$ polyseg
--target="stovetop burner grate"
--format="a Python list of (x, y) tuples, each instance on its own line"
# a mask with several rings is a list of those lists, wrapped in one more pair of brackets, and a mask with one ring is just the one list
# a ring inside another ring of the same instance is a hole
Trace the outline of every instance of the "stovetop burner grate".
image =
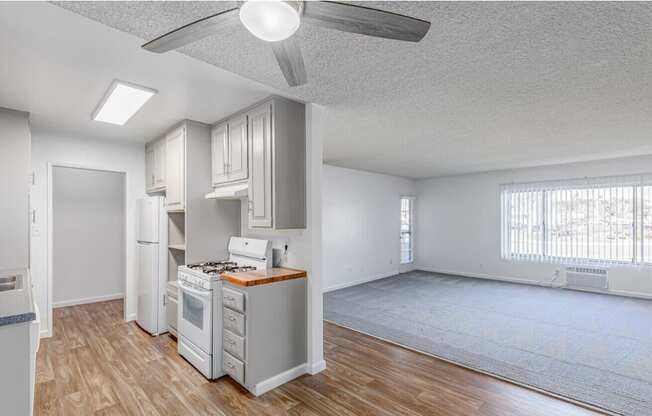
[(256, 270), (256, 267), (250, 266), (239, 266), (236, 262), (228, 261), (211, 261), (207, 262), (186, 265), (187, 267), (193, 270), (199, 271), (205, 274), (211, 275), (215, 275), (224, 272), (240, 272)]

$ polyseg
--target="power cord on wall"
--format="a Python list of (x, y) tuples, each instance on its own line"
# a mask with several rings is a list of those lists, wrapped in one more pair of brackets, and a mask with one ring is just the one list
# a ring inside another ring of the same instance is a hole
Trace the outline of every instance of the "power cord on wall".
[(551, 282), (550, 283), (550, 287), (557, 288), (563, 288), (564, 286), (564, 284), (562, 283), (556, 284), (556, 282), (559, 278), (561, 274), (559, 270), (555, 270), (554, 276)]

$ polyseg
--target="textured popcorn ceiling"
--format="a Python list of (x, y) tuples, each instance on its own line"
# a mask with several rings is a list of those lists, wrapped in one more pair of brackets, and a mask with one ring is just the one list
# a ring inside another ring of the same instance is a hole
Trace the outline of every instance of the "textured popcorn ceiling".
[[(416, 44), (366, 37), (303, 25), (298, 32), (309, 77), (309, 84), (296, 88), (287, 87), (269, 46), (254, 37), (242, 27), (179, 49), (185, 54), (281, 90), (294, 97), (324, 105), (329, 109), (324, 152), (326, 163), (417, 178), (496, 169), (637, 154), (652, 153), (652, 3), (608, 3), (368, 2), (364, 4), (432, 21), (431, 30), (421, 43)], [(56, 4), (104, 24), (147, 40), (194, 20), (233, 6), (234, 2), (78, 2)]]

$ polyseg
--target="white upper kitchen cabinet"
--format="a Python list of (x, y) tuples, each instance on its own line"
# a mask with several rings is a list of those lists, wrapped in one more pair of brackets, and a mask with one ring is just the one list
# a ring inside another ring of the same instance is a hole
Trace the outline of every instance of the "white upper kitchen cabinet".
[(249, 133), (251, 176), (249, 183), (248, 214), (248, 222), (250, 227), (271, 228), (273, 223), (272, 210), (272, 159), (271, 155), (272, 145), (271, 129), (272, 103), (266, 103), (249, 112)]
[(248, 127), (246, 115), (228, 121), (229, 128), (228, 141), (228, 178), (230, 182), (248, 179), (248, 138), (247, 133)]
[(166, 195), (168, 211), (184, 211), (186, 198), (185, 191), (185, 177), (186, 129), (186, 125), (184, 124), (175, 129), (166, 136), (166, 183)]
[(160, 139), (154, 143), (154, 155), (155, 159), (154, 172), (154, 187), (157, 189), (164, 190), (166, 187), (166, 168), (167, 164), (166, 149), (167, 149), (166, 140)]
[(248, 177), (248, 153), (247, 148), (248, 144), (247, 135), (247, 115), (234, 118), (223, 123), (219, 124), (212, 129), (212, 182), (213, 186), (219, 186), (223, 184), (240, 181), (245, 181)]
[(212, 182), (213, 186), (228, 182), (227, 170), (228, 158), (228, 123), (224, 123), (214, 127), (211, 132), (212, 169)]
[(167, 147), (166, 138), (164, 137), (146, 144), (146, 191), (149, 193), (165, 191), (166, 186), (166, 168), (167, 164), (166, 151)]
[(273, 98), (247, 111), (248, 121), (249, 179), (248, 184), (248, 223), (250, 228), (294, 229), (306, 227), (306, 165), (305, 112), (305, 105), (282, 98)]
[(155, 167), (155, 153), (153, 144), (148, 143), (145, 150), (146, 152), (146, 190), (148, 193), (154, 191), (155, 185), (155, 177), (154, 173)]

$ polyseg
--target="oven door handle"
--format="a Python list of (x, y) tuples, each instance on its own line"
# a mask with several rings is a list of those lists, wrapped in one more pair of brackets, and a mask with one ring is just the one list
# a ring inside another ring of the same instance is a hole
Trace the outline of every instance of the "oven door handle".
[(194, 294), (203, 298), (207, 298), (211, 295), (210, 294), (211, 291), (207, 290), (199, 290), (191, 287), (185, 284), (181, 281), (179, 281), (179, 285), (182, 291), (185, 291), (189, 293)]

